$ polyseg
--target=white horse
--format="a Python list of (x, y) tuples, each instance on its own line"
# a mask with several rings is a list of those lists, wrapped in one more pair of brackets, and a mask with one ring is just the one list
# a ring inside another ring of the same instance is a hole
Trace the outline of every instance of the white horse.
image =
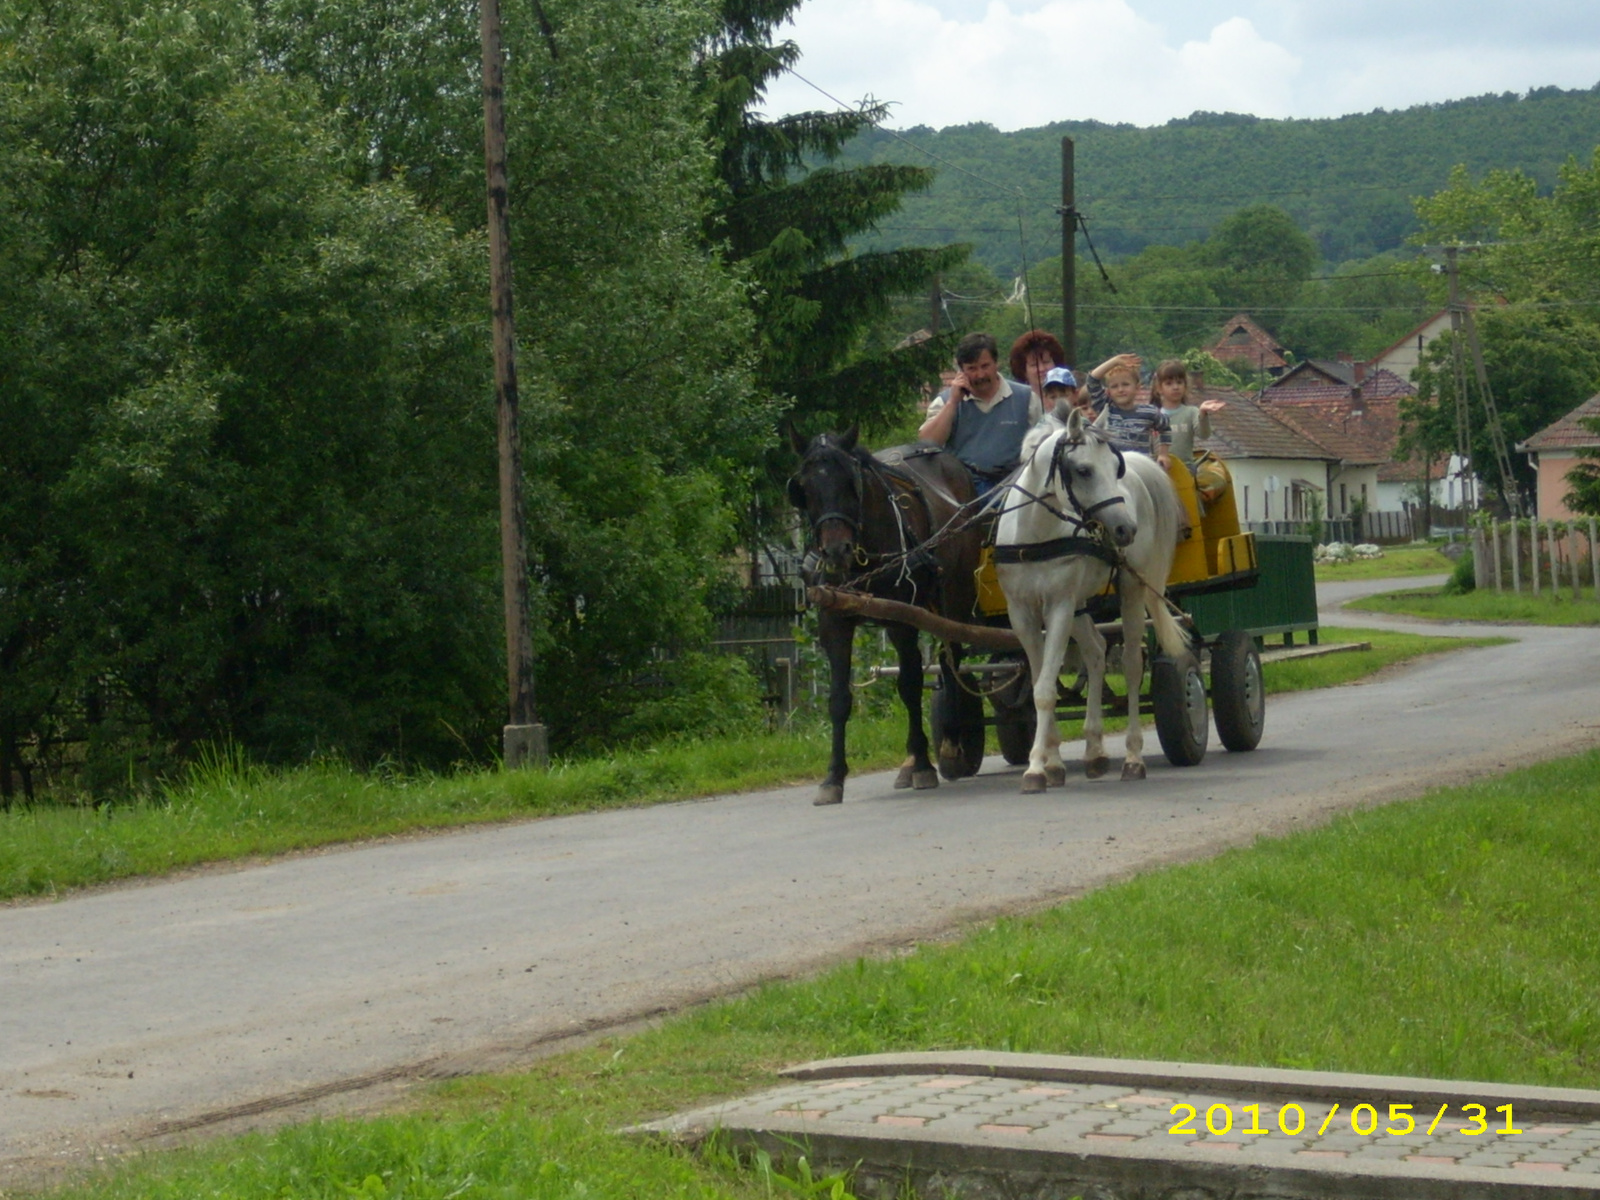
[(1176, 547), (1180, 504), (1172, 484), (1156, 462), (1141, 453), (1122, 454), (1106, 442), (1102, 420), (1091, 424), (1075, 409), (1063, 423), (1053, 418), (1039, 423), (1024, 441), (1022, 470), (1008, 494), (997, 525), (995, 558), (1012, 625), (1025, 649), (1032, 674), (1038, 728), (1021, 790), (1029, 794), (1066, 782), (1056, 718), (1057, 684), (1071, 637), (1078, 642), (1088, 676), (1084, 767), (1088, 778), (1099, 778), (1110, 768), (1103, 746), (1102, 684), (1107, 646), (1084, 607), (1116, 574), (1123, 629), (1123, 669), (1129, 685), (1123, 780), (1146, 778), (1138, 697), (1147, 609), (1163, 651), (1175, 657), (1190, 649), (1163, 596)]

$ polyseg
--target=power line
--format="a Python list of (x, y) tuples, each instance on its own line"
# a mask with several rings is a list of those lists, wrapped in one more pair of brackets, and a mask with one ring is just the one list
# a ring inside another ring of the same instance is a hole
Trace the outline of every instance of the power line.
[[(873, 127), (931, 159), (998, 191), (1009, 192), (1020, 200), (1027, 198), (1021, 189), (998, 184), (913, 142), (898, 132), (869, 119), (868, 123)], [(784, 70), (831, 101), (843, 111), (863, 115), (862, 110), (847, 103), (800, 73), (792, 66), (785, 63), (764, 46), (760, 51)]]
[(1372, 185), (1336, 186), (1313, 188), (1250, 191), (1231, 194), (1220, 194), (1207, 197), (1186, 193), (1182, 194), (1147, 196), (1122, 196), (1112, 195), (1091, 197), (1099, 202), (1136, 203), (1177, 200), (1193, 203), (1227, 202), (1267, 197), (1336, 195), (1341, 196), (1352, 192), (1405, 190), (1435, 188), (1441, 186), (1432, 182)]

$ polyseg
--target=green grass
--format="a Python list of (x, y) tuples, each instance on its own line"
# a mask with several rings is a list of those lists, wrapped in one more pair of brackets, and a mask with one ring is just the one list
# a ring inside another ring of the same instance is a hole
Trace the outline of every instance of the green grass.
[(650, 1031), (552, 1059), (523, 1074), (464, 1080), (435, 1089), (404, 1114), (368, 1121), (321, 1122), (144, 1159), (63, 1194), (106, 1200), (194, 1197), (552, 1197), (752, 1197), (767, 1194), (754, 1179), (665, 1147), (616, 1138), (616, 1127), (771, 1084), (780, 1065), (815, 1057), (909, 1049), (984, 1048), (1403, 1074), (1562, 1086), (1600, 1087), (1600, 859), (1600, 750), (1335, 820), (1330, 826), (1145, 875), (1035, 916), (999, 920), (954, 943), (925, 946), (887, 960), (856, 960), (809, 981), (769, 985), (743, 997), (689, 1011)]
[[(828, 758), (828, 737), (819, 727), (789, 734), (709, 740), (555, 766), (550, 772), (480, 772), (410, 778), (359, 772), (332, 762), (286, 771), (268, 771), (226, 758), (197, 765), (182, 782), (155, 797), (116, 806), (40, 805), (0, 813), (0, 899), (54, 893), (129, 877), (155, 875), (203, 863), (271, 855), (336, 843), (447, 827), (653, 803), (819, 779)], [(1494, 641), (1429, 638), (1408, 634), (1343, 630), (1337, 637), (1373, 641), (1372, 651), (1265, 666), (1264, 677), (1269, 693), (1345, 683), (1419, 654)], [(896, 765), (903, 757), (905, 718), (893, 710), (852, 720), (849, 731), (851, 769), (857, 773)], [(1076, 722), (1063, 725), (1064, 736), (1079, 736)], [(873, 704), (887, 708), (886, 698), (873, 695)], [(891, 682), (873, 685), (887, 693)]]
[(1383, 557), (1376, 559), (1363, 559), (1345, 563), (1316, 564), (1315, 569), (1316, 582), (1328, 582), (1450, 573), (1456, 565), (1433, 545), (1385, 548)]
[(1552, 625), (1600, 625), (1600, 604), (1589, 587), (1581, 589), (1581, 599), (1574, 601), (1569, 587), (1554, 597), (1547, 588), (1537, 598), (1529, 593), (1496, 592), (1492, 589), (1480, 589), (1461, 595), (1446, 596), (1436, 589), (1391, 592), (1347, 602), (1348, 608), (1441, 620)]

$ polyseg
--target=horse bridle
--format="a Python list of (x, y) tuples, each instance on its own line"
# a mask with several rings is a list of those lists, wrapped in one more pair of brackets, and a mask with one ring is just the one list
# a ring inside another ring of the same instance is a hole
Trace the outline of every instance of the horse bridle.
[[(1071, 472), (1064, 463), (1065, 456), (1074, 449), (1085, 446), (1087, 437), (1068, 438), (1063, 436), (1058, 438), (1052, 452), (1046, 484), (1047, 489), (1051, 487), (1058, 476), (1062, 480), (1067, 498), (1074, 512), (1081, 522), (1087, 523), (1096, 513), (1113, 505), (1125, 503), (1125, 497), (1119, 494), (1087, 506), (1083, 505), (1075, 493)], [(1117, 479), (1122, 479), (1126, 472), (1126, 461), (1121, 450), (1096, 430), (1090, 429), (1086, 431), (1107, 446), (1117, 458)]]
[(829, 451), (844, 458), (850, 467), (857, 512), (853, 514), (836, 509), (825, 511), (810, 520), (813, 540), (819, 537), (821, 526), (829, 521), (838, 521), (847, 527), (853, 540), (860, 537), (860, 512), (864, 499), (864, 482), (861, 462), (855, 455), (829, 442), (824, 434), (802, 461), (800, 470), (790, 477), (787, 485), (789, 498), (795, 507), (803, 511), (807, 508), (804, 490), (799, 478), (806, 466), (818, 459), (820, 451)]

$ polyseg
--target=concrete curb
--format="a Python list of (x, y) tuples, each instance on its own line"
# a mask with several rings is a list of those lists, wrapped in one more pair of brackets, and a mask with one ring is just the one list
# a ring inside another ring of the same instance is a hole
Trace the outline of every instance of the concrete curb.
[(1600, 1120), (1600, 1091), (1285, 1069), (981, 1051), (947, 1051), (848, 1057), (798, 1064), (779, 1073), (788, 1079), (813, 1080), (899, 1075), (966, 1075), (1083, 1083), (1264, 1098), (1347, 1100), (1371, 1103), (1427, 1100), (1438, 1104), (1511, 1103), (1531, 1115)]

